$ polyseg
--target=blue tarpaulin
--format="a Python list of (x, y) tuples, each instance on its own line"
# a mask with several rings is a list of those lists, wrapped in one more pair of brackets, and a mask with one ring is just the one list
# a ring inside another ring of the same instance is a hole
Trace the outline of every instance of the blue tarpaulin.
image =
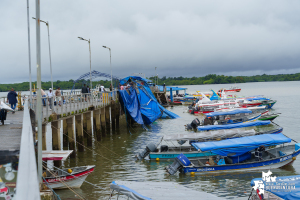
[[(176, 91), (180, 91), (188, 89), (186, 88), (174, 87), (170, 86), (166, 86), (166, 91), (169, 92), (171, 87), (173, 92)], [(164, 91), (163, 86), (159, 85), (158, 86), (159, 91), (163, 92)]]
[(256, 97), (258, 98), (251, 98), (247, 99), (248, 101), (257, 100), (271, 100), (266, 98), (260, 97)]
[(281, 133), (277, 134), (267, 134), (245, 137), (237, 138), (224, 140), (220, 141), (208, 142), (192, 143), (193, 146), (197, 149), (199, 149), (204, 152), (205, 151), (210, 151), (213, 153), (223, 156), (227, 156), (228, 154), (235, 153), (234, 157), (235, 156), (238, 156), (257, 148), (262, 145), (267, 146), (271, 146), (279, 144), (291, 142), (291, 139), (286, 137)]
[(128, 82), (129, 79), (134, 80), (142, 81), (146, 84), (151, 83), (149, 82), (153, 82), (151, 80), (147, 79), (137, 76), (128, 76), (128, 77), (121, 79), (120, 82), (121, 85), (126, 84), (124, 83)]
[(121, 99), (120, 97), (120, 101), (121, 105), (126, 107), (126, 114), (128, 114), (139, 124), (144, 124), (142, 117), (139, 103), (135, 89), (131, 88), (130, 90), (130, 94), (125, 90), (120, 90), (119, 92)]
[(271, 123), (269, 120), (265, 120), (267, 121), (261, 121), (249, 122), (233, 124), (223, 125), (213, 125), (199, 126), (197, 127), (198, 131), (207, 131), (212, 130), (229, 129), (238, 128), (249, 127), (254, 126), (267, 125)]
[(159, 118), (160, 118), (163, 113), (160, 109), (157, 103), (157, 102), (154, 101), (147, 95), (145, 93), (142, 89), (139, 89), (138, 99), (140, 104), (141, 111), (144, 123), (146, 124), (150, 124), (157, 120)]
[[(276, 182), (266, 182), (261, 179), (263, 178), (256, 178), (251, 180), (251, 186), (255, 186), (255, 182), (253, 181), (263, 181), (264, 185), (264, 190), (270, 192), (283, 199), (288, 200), (296, 200), (300, 199), (300, 175), (295, 175), (293, 176), (287, 176), (277, 177), (275, 181)], [(282, 186), (280, 187), (269, 187), (274, 185), (277, 186)], [(287, 186), (291, 186), (289, 190)], [(284, 186), (286, 187), (281, 187)]]
[(233, 115), (243, 113), (252, 113), (252, 111), (248, 109), (239, 109), (235, 110), (222, 112), (217, 112), (205, 113), (206, 116), (209, 117), (224, 115)]
[(221, 99), (219, 95), (217, 95), (212, 89), (213, 94), (210, 98), (210, 100), (220, 100)]

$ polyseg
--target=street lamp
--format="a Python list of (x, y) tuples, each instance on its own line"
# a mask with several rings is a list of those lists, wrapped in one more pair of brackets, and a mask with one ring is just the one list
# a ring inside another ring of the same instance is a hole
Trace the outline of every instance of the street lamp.
[(88, 40), (81, 37), (77, 37), (81, 40), (83, 40), (88, 42), (89, 43), (89, 47), (90, 59), (90, 80), (91, 90), (92, 88), (92, 83), (91, 70), (91, 52), (90, 43), (90, 39)]
[[(51, 55), (50, 40), (49, 26), (49, 22), (47, 21), (48, 22), (41, 20), (39, 21), (42, 22), (46, 24), (48, 32), (48, 39), (49, 51), (50, 65), (51, 81), (51, 85), (52, 91), (54, 90), (53, 86), (53, 82), (52, 69)], [(54, 99), (52, 99), (51, 103), (51, 105), (52, 103), (51, 108), (54, 109)], [(37, 19), (33, 17), (31, 17), (34, 19)]]
[(110, 55), (110, 61), (111, 75), (111, 83), (112, 89), (113, 91), (113, 86), (112, 77), (112, 73), (111, 60), (111, 48), (107, 47), (108, 46), (103, 46), (103, 48), (105, 48), (109, 49)]

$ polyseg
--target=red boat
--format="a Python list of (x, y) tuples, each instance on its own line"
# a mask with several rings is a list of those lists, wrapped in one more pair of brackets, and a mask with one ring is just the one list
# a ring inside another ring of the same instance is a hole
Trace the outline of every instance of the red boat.
[(231, 87), (228, 89), (224, 89), (224, 92), (240, 92), (241, 90), (241, 88), (235, 87)]

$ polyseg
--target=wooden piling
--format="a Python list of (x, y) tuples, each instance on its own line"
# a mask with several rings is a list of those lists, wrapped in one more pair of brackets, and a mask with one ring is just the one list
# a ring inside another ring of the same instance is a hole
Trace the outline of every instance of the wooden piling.
[(87, 135), (86, 133), (87, 141), (87, 146), (92, 146), (92, 129), (91, 125), (92, 127), (91, 118), (91, 112), (84, 113), (86, 114), (86, 115), (87, 131), (86, 129), (87, 133), (86, 131)]
[(106, 136), (105, 123), (105, 109), (103, 106), (100, 111), (101, 111), (100, 114), (101, 128), (101, 133), (102, 137), (105, 137)]
[(74, 137), (74, 131), (73, 127), (74, 127), (73, 121), (73, 117), (66, 119), (67, 125), (68, 134), (69, 144), (69, 149), (72, 150), (73, 150), (73, 152), (70, 156), (71, 158), (75, 158), (76, 156), (75, 142)]
[(116, 122), (116, 128), (119, 129), (119, 125), (120, 111), (120, 104), (118, 103), (116, 103), (115, 106)]
[(110, 134), (110, 111), (109, 113), (110, 108), (108, 104), (105, 108), (105, 115), (106, 129), (106, 134)]
[(63, 121), (63, 148), (69, 149), (68, 148), (68, 140), (69, 142), (68, 137), (68, 135), (67, 137), (68, 133), (68, 131), (67, 122), (65, 118)]
[(55, 150), (61, 150), (61, 140), (60, 131), (61, 125), (61, 121), (53, 121), (52, 123), (51, 121), (52, 131), (52, 149)]
[(46, 128), (47, 124), (43, 124), (42, 127), (42, 150), (47, 150), (46, 143), (46, 131), (47, 129)]
[(115, 101), (112, 100), (111, 103), (111, 121), (112, 133), (116, 132), (115, 131), (115, 126), (116, 128), (115, 123), (116, 116), (115, 109)]
[(101, 129), (100, 114), (100, 110), (98, 109), (96, 110), (94, 110), (93, 113), (93, 120), (94, 136), (96, 137), (97, 141), (101, 141)]
[(83, 113), (83, 119), (82, 124), (83, 122), (83, 135), (85, 139), (87, 136), (87, 119), (86, 121), (87, 118), (86, 113)]
[(82, 114), (78, 114), (80, 115), (75, 115), (75, 119), (76, 135), (76, 139), (79, 144), (76, 146), (78, 146), (78, 150), (79, 152), (83, 152), (84, 151), (84, 147), (83, 132), (83, 125)]

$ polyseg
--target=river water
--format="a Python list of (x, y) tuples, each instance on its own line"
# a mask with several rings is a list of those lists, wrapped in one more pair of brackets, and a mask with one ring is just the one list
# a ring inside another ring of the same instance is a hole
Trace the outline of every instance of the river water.
[[(186, 106), (175, 106), (168, 109), (182, 117), (178, 119), (172, 119), (158, 120), (145, 130), (137, 124), (129, 128), (130, 132), (127, 131), (127, 125), (123, 115), (120, 120), (120, 129), (103, 139), (103, 141), (93, 143), (92, 151), (78, 152), (76, 159), (70, 159), (64, 163), (65, 167), (73, 166), (96, 165), (95, 171), (85, 179), (98, 187), (84, 183), (81, 188), (75, 190), (81, 195), (90, 200), (103, 199), (108, 199), (109, 189), (109, 184), (113, 181), (117, 180), (132, 181), (176, 182), (198, 191), (204, 191), (226, 199), (246, 199), (251, 192), (250, 179), (261, 177), (261, 172), (230, 173), (197, 175), (193, 176), (180, 174), (178, 173), (172, 176), (168, 176), (163, 168), (171, 162), (141, 161), (135, 161), (132, 157), (143, 149), (150, 142), (158, 142), (161, 136), (172, 134), (185, 133), (184, 125), (190, 122), (196, 117), (186, 112)], [(281, 114), (274, 122), (284, 128), (283, 133), (296, 141), (300, 141), (300, 117), (297, 113), (300, 107), (299, 103), (300, 95), (300, 82), (265, 82), (261, 83), (253, 83), (235, 84), (242, 88), (241, 92), (235, 94), (244, 96), (255, 95), (264, 95), (277, 101), (272, 111)], [(300, 162), (298, 158), (292, 166), (288, 166), (282, 169), (275, 169), (271, 171), (277, 176), (297, 175), (300, 174)], [(217, 90), (221, 88), (229, 88), (230, 85), (189, 85), (180, 87), (186, 87), (189, 94), (199, 90), (204, 92), (212, 89)], [(79, 199), (71, 191), (67, 190), (56, 191), (62, 199)]]

